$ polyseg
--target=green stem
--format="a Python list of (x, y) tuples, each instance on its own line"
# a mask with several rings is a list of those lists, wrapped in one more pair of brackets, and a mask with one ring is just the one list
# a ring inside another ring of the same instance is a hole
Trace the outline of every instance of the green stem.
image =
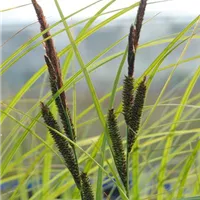
[(128, 199), (129, 197), (129, 159), (128, 144), (128, 135), (129, 129), (127, 125), (126, 129), (127, 135), (127, 141), (126, 139), (127, 143), (127, 147), (126, 160), (126, 167), (127, 169), (126, 168), (127, 172), (127, 183), (126, 192)]

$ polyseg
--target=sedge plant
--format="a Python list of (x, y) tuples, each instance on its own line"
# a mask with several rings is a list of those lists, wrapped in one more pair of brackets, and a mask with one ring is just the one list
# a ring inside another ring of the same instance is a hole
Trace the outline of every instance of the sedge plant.
[[(37, 47), (43, 45), (45, 51), (44, 60), (46, 65), (40, 68), (23, 86), (14, 97), (7, 101), (2, 99), (1, 118), (3, 138), (1, 149), (1, 185), (13, 182), (14, 186), (2, 195), (2, 199), (55, 199), (59, 198), (66, 199), (113, 199), (198, 199), (200, 194), (199, 179), (199, 126), (193, 127), (193, 123), (199, 123), (198, 111), (200, 98), (198, 93), (192, 94), (200, 74), (199, 68), (189, 77), (180, 82), (168, 92), (165, 91), (171, 80), (175, 70), (185, 63), (189, 63), (200, 58), (198, 54), (185, 59), (183, 57), (192, 39), (198, 39), (198, 28), (199, 16), (190, 22), (183, 30), (178, 33), (139, 45), (140, 32), (147, 21), (143, 20), (147, 4), (156, 3), (144, 0), (134, 3), (127, 7), (111, 11), (104, 11), (116, 2), (111, 0), (106, 4), (91, 17), (69, 26), (67, 20), (71, 17), (102, 1), (97, 1), (65, 17), (57, 0), (53, 1), (62, 19), (49, 27), (42, 9), (36, 0), (32, 0), (32, 4), (23, 6), (33, 6), (40, 25), (40, 32), (21, 46), (1, 63), (1, 72), (2, 76), (20, 60)], [(138, 6), (138, 9), (134, 23), (123, 37), (103, 50), (90, 61), (85, 64), (79, 51), (78, 45), (97, 31)], [(121, 58), (112, 91), (101, 98), (98, 97), (90, 76), (99, 68), (117, 58)], [(137, 66), (135, 62), (137, 53), (140, 49), (154, 46), (166, 43), (165, 47), (140, 77), (136, 78), (135, 73)], [(79, 100), (76, 96), (76, 88), (73, 92), (72, 112), (69, 106), (69, 95), (65, 93), (84, 78), (86, 80), (93, 102), (93, 103), (77, 115), (76, 108)], [(27, 112), (19, 109), (18, 104), (28, 104), (28, 100), (23, 98), (33, 85), (46, 72), (44, 83), (48, 83), (50, 90), (43, 97), (44, 87), (42, 86), (40, 99), (30, 101), (31, 107)], [(146, 104), (145, 99), (151, 95), (150, 90), (152, 82), (156, 76), (168, 69), (173, 69), (154, 104)], [(66, 31), (70, 44), (59, 52), (56, 51), (53, 38)], [(103, 128), (103, 132), (99, 132), (98, 136), (90, 136), (90, 129), (86, 134), (86, 138), (80, 139), (82, 128), (90, 126), (95, 122), (99, 122)], [(178, 61), (162, 67), (163, 61), (173, 52), (186, 43)], [(128, 36), (128, 44), (126, 50), (115, 53), (111, 55), (105, 55)], [(74, 58), (78, 60), (81, 69), (65, 79)], [(79, 34), (74, 38), (69, 28), (85, 23)], [(122, 72), (122, 68), (126, 68), (128, 72), (124, 77), (123, 85), (118, 86)], [(165, 108), (159, 114), (159, 119), (149, 123), (159, 108)], [(52, 34), (51, 30), (59, 24), (63, 24), (64, 28)], [(114, 103), (115, 96), (119, 94), (122, 98), (117, 107)], [(90, 112), (97, 113), (97, 116), (81, 121)], [(98, 17), (112, 15), (99, 23), (94, 24)], [(104, 102), (110, 99), (109, 109), (103, 109)], [(24, 145), (31, 140), (31, 145), (24, 151)], [(46, 138), (39, 134), (41, 127), (45, 126), (41, 133), (46, 133)], [(62, 66), (59, 58), (65, 56), (64, 63)], [(126, 130), (125, 138), (121, 131), (124, 126)], [(182, 95), (177, 92), (181, 87), (184, 91)], [(2, 47), (12, 40), (3, 43)], [(33, 185), (30, 190), (29, 181)], [(105, 188), (111, 183), (110, 189)], [(8, 10), (1, 10), (1, 12), (8, 12)], [(36, 40), (42, 36), (41, 41)], [(17, 8), (11, 8), (9, 12)], [(10, 130), (6, 133), (6, 128)], [(58, 160), (61, 165), (57, 165)], [(171, 166), (171, 162), (176, 163)]]

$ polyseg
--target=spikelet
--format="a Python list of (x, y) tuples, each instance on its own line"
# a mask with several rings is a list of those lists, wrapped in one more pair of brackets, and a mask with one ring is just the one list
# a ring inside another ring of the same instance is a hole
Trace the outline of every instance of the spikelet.
[(82, 172), (80, 177), (81, 177), (82, 194), (82, 200), (94, 200), (94, 195), (93, 193), (91, 184), (89, 179), (86, 173)]
[(143, 20), (146, 7), (147, 1), (148, 0), (141, 0), (140, 3), (137, 14), (136, 18), (135, 23), (134, 25), (131, 25), (128, 40), (128, 76), (133, 76), (134, 72), (134, 68), (136, 52), (138, 45), (141, 29)]
[[(76, 140), (76, 138), (74, 128), (72, 121), (70, 112), (68, 107), (66, 106), (65, 108), (64, 106), (60, 96), (58, 96), (55, 100), (58, 110), (61, 119), (62, 125), (63, 123), (64, 131), (65, 133), (68, 138), (75, 142)], [(46, 54), (44, 57), (47, 65), (48, 66), (48, 70), (50, 75), (49, 78), (51, 90), (53, 95), (59, 90), (57, 83), (57, 77), (55, 71), (49, 58)]]
[(134, 43), (135, 49), (137, 49), (139, 39), (142, 26), (142, 24), (144, 16), (147, 3), (147, 0), (141, 0), (140, 3), (137, 14), (136, 18), (135, 27), (136, 27), (135, 29), (136, 31)]
[(127, 76), (125, 76), (124, 83), (124, 85), (122, 93), (122, 103), (123, 113), (125, 120), (126, 124), (128, 125), (130, 124), (130, 120), (132, 109), (134, 96), (133, 95), (134, 90), (133, 85), (133, 81), (134, 81), (133, 77)]
[[(52, 38), (50, 38), (44, 42), (44, 47), (46, 52), (45, 59), (48, 69), (51, 88), (52, 93), (54, 96), (57, 92), (63, 85), (59, 58), (58, 58), (54, 43)], [(57, 106), (60, 118), (63, 125), (66, 136), (70, 138), (74, 143), (76, 139), (75, 134), (74, 128), (69, 110), (67, 106), (65, 93), (63, 91), (56, 99), (56, 106)], [(42, 9), (38, 4), (36, 0), (32, 0), (33, 5), (35, 9), (40, 25), (40, 28), (41, 32), (48, 28), (49, 26), (47, 23)], [(47, 32), (43, 34), (43, 38), (45, 39), (51, 36), (50, 32), (48, 30)]]
[(145, 94), (146, 93), (145, 78), (142, 83), (141, 82), (137, 91), (135, 99), (134, 98), (134, 92), (133, 79), (135, 64), (136, 51), (137, 51), (140, 34), (145, 11), (147, 2), (147, 0), (141, 0), (140, 3), (134, 25), (131, 25), (129, 33), (128, 42), (128, 60), (127, 58), (128, 66), (128, 77), (125, 77), (123, 91), (122, 98), (123, 108), (123, 112), (125, 120), (126, 123), (129, 128), (127, 135), (128, 140), (127, 143), (128, 145), (127, 150), (129, 154), (131, 150), (136, 138), (139, 127), (142, 110), (144, 102)]
[(130, 120), (130, 124), (129, 127), (130, 127), (128, 135), (128, 142), (127, 140), (128, 146), (128, 153), (131, 152), (132, 148), (133, 145), (136, 139), (138, 131), (140, 124), (141, 117), (144, 103), (145, 99), (146, 91), (146, 87), (145, 82), (146, 78), (144, 78), (142, 82), (139, 85), (137, 89), (136, 96), (135, 94), (134, 104), (132, 108), (132, 112)]
[[(66, 140), (60, 135), (57, 132), (55, 132), (58, 131), (61, 132), (59, 126), (53, 116), (48, 107), (46, 106), (41, 102), (41, 109), (43, 118), (45, 122), (50, 128), (48, 128), (58, 148), (60, 152), (63, 157), (67, 167), (71, 173), (73, 177), (78, 188), (80, 189), (81, 187), (79, 172), (78, 164), (76, 161), (72, 147), (70, 146), (68, 141)], [(56, 131), (55, 131), (52, 129), (54, 129), (56, 130)]]
[[(44, 42), (44, 46), (46, 53), (47, 57), (49, 58), (51, 62), (53, 67), (56, 74), (57, 80), (58, 88), (61, 88), (63, 84), (61, 76), (60, 62), (57, 56), (57, 55), (54, 43), (52, 38), (50, 38)], [(36, 0), (32, 0), (32, 3), (36, 12), (38, 19), (38, 20), (40, 24), (40, 28), (41, 32), (42, 32), (49, 27), (49, 26), (46, 21), (46, 19), (43, 12), (42, 8), (39, 5)], [(65, 94), (63, 91), (60, 95), (64, 106), (66, 105), (66, 99)], [(51, 35), (49, 31), (47, 31), (47, 32), (43, 34), (43, 38), (45, 39), (49, 37), (51, 37)], [(51, 74), (50, 75), (51, 77)]]
[(114, 111), (114, 109), (110, 109), (108, 112), (107, 120), (108, 130), (112, 143), (114, 158), (115, 164), (118, 171), (120, 177), (122, 181), (125, 188), (127, 189), (127, 171), (125, 155), (121, 137), (117, 123), (116, 117)]
[(135, 35), (135, 27), (132, 25), (131, 24), (128, 40), (128, 76), (131, 77), (133, 76), (134, 72), (134, 67), (135, 59), (136, 49), (134, 45)]

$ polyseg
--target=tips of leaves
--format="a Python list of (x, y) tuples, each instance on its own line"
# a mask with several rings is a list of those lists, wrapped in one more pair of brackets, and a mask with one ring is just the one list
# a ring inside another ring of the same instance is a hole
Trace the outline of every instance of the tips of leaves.
[(45, 122), (48, 126), (48, 128), (59, 150), (63, 157), (67, 167), (71, 173), (76, 183), (78, 188), (80, 188), (81, 187), (80, 180), (78, 164), (76, 161), (73, 150), (72, 149), (67, 140), (66, 140), (59, 134), (56, 132), (61, 132), (58, 124), (57, 123), (48, 107), (46, 106), (41, 102), (41, 109), (43, 118)]
[(128, 142), (128, 152), (131, 152), (132, 148), (133, 145), (136, 139), (138, 130), (140, 125), (140, 121), (142, 113), (144, 103), (145, 99), (146, 91), (146, 87), (145, 82), (146, 78), (144, 78), (142, 82), (139, 85), (137, 89), (137, 90), (132, 108), (129, 127), (128, 139), (127, 144)]
[(90, 181), (86, 173), (82, 172), (80, 177), (81, 177), (82, 194), (82, 200), (94, 200), (94, 196), (91, 185)]
[(115, 164), (121, 179), (123, 183), (125, 188), (127, 188), (127, 172), (125, 155), (123, 146), (122, 141), (122, 139), (120, 135), (119, 130), (117, 123), (116, 117), (114, 111), (114, 109), (110, 109), (108, 112), (108, 114), (107, 121), (109, 134), (112, 142), (113, 151), (114, 155), (113, 154), (114, 158)]

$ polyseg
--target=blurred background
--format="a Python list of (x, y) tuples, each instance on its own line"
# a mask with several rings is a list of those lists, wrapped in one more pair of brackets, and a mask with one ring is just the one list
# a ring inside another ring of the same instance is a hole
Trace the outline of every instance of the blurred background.
[[(140, 46), (161, 38), (170, 38), (180, 31), (198, 15), (198, 9), (200, 2), (197, 0), (186, 1), (188, 0), (172, 0), (150, 4), (154, 1), (147, 1), (150, 3), (147, 7), (145, 18), (145, 24), (142, 29), (140, 40)], [(32, 5), (24, 5), (30, 3), (30, 1), (24, 0), (13, 1), (1, 1), (1, 10), (5, 10), (9, 8), (13, 8), (21, 5), (25, 6), (10, 10), (1, 13), (2, 21), (2, 38), (1, 42), (2, 62), (22, 45), (41, 31)], [(135, 16), (137, 9), (133, 9), (96, 32), (85, 40), (79, 45), (79, 49), (83, 58), (85, 63), (88, 63), (90, 60), (104, 49), (124, 36), (129, 32), (130, 24), (134, 22)], [(2, 91), (4, 99), (17, 92), (30, 77), (45, 63), (43, 58), (44, 50), (42, 45), (40, 45), (17, 62), (3, 75), (2, 80), (3, 86)], [(91, 75), (98, 92), (102, 95), (101, 93), (106, 93), (111, 89), (113, 80), (116, 74), (121, 58), (120, 57), (100, 68)], [(144, 71), (166, 46), (167, 43), (163, 44), (150, 46), (146, 48), (139, 49), (136, 59), (136, 77), (140, 76)], [(51, 25), (60, 19), (53, 0), (42, 0), (38, 1), (43, 9), (48, 22)], [(109, 1), (103, 0), (93, 6), (78, 14), (69, 18), (67, 22), (71, 25), (92, 16)], [(179, 66), (177, 70), (176, 78), (171, 81), (174, 84), (182, 80), (183, 76), (190, 75), (198, 67), (199, 59), (193, 61)], [(87, 0), (81, 1), (77, 0), (71, 1), (70, 4), (63, 0), (58, 1), (62, 7), (63, 11), (66, 16), (89, 4), (95, 1)], [(186, 59), (190, 57), (199, 55), (200, 46), (198, 39), (193, 39), (185, 53), (181, 59)], [(166, 58), (162, 65), (163, 67), (178, 61), (186, 44), (186, 42)], [(63, 32), (54, 38), (57, 51), (61, 50), (69, 44), (66, 33)], [(117, 0), (105, 12), (111, 11), (116, 9), (123, 8), (132, 4), (137, 1), (130, 1), (126, 0), (122, 1)], [(122, 51), (126, 48), (127, 37), (122, 42), (105, 55), (107, 56)], [(171, 69), (159, 73), (158, 80), (155, 79), (154, 82), (162, 80), (160, 85), (156, 84), (153, 86), (160, 88), (164, 85), (163, 77), (167, 77)], [(85, 23), (76, 26), (71, 29), (75, 38)], [(61, 23), (51, 31), (52, 34), (64, 28)], [(110, 14), (101, 17), (93, 24), (95, 25), (112, 15)], [(81, 91), (87, 92), (87, 85), (80, 83)], [(80, 69), (75, 58), (73, 63), (76, 70)], [(62, 64), (66, 55), (60, 59)], [(124, 75), (126, 72), (126, 68), (124, 68)]]

